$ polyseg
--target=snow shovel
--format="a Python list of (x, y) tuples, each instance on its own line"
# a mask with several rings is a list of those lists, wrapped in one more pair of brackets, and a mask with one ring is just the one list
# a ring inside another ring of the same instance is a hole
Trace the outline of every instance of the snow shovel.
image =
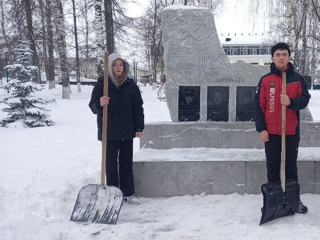
[[(123, 201), (123, 193), (119, 188), (111, 186), (106, 186), (106, 164), (107, 142), (107, 104), (103, 108), (103, 117), (102, 152), (101, 177), (101, 185), (94, 184), (90, 184), (85, 186), (80, 190), (70, 219), (72, 221), (87, 223), (91, 223), (116, 224), (120, 211)], [(104, 96), (108, 96), (108, 52), (105, 52), (104, 57)]]
[[(260, 225), (275, 219), (278, 218), (295, 214), (295, 212), (298, 207), (300, 199), (300, 188), (298, 182), (294, 181), (286, 181), (285, 172), (286, 150), (285, 138), (286, 122), (286, 106), (282, 104), (282, 129), (281, 144), (282, 148), (281, 153), (281, 168), (280, 172), (281, 176), (281, 184), (267, 183), (262, 185), (261, 189), (263, 196), (263, 202), (262, 215)], [(287, 73), (283, 72), (282, 89), (282, 94), (285, 95), (286, 93), (286, 74)]]

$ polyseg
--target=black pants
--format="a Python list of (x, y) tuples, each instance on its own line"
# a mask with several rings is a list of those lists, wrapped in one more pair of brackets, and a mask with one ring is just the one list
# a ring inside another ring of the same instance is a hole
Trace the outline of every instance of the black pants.
[[(281, 154), (281, 135), (273, 135), (269, 134), (269, 141), (265, 143), (265, 149), (267, 168), (267, 174), (268, 182), (280, 182), (280, 176)], [(298, 149), (299, 145), (300, 137), (299, 135), (286, 135), (286, 152), (285, 171), (286, 179), (291, 180), (298, 181), (297, 164)]]
[[(119, 187), (125, 196), (132, 196), (135, 192), (133, 176), (133, 139), (126, 139), (128, 140), (111, 141), (107, 141), (107, 158), (106, 165), (107, 185)], [(119, 163), (119, 169), (118, 166), (118, 161)]]

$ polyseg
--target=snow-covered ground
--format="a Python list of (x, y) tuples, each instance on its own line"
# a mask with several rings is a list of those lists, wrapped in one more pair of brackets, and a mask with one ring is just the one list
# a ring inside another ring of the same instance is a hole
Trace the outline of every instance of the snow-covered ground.
[[(51, 116), (56, 124), (51, 127), (29, 129), (20, 127), (16, 128), (0, 128), (0, 240), (86, 240), (90, 239), (139, 240), (159, 239), (166, 240), (190, 239), (194, 240), (227, 239), (250, 239), (254, 240), (273, 239), (320, 239), (320, 196), (313, 194), (303, 194), (302, 199), (309, 208), (309, 213), (305, 215), (296, 215), (275, 220), (262, 226), (258, 226), (261, 217), (262, 195), (242, 195), (238, 194), (202, 196), (187, 196), (167, 198), (141, 198), (142, 204), (138, 206), (123, 205), (120, 214), (117, 225), (89, 224), (78, 224), (69, 220), (77, 195), (81, 187), (90, 183), (100, 184), (101, 143), (96, 140), (96, 121), (88, 106), (92, 86), (82, 86), (82, 93), (77, 93), (76, 86), (72, 86), (71, 100), (61, 100), (61, 85), (52, 90), (46, 90), (41, 93), (41, 97), (54, 98), (57, 100), (45, 106), (51, 110)], [(160, 102), (157, 98), (157, 91), (148, 86), (141, 87), (144, 103), (146, 122), (170, 121), (169, 112), (165, 102)], [(312, 96), (309, 106), (315, 121), (320, 121), (320, 91), (311, 91)], [(7, 94), (0, 89), (0, 100)], [(135, 152), (139, 152), (138, 141), (135, 141)], [(0, 120), (4, 117), (4, 113), (0, 110)], [(0, 104), (1, 110), (5, 106)]]

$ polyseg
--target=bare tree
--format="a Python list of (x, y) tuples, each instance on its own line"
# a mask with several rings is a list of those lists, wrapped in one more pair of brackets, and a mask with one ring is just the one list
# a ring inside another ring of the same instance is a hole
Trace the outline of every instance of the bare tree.
[(320, 2), (316, 0), (311, 0), (311, 1), (313, 8), (315, 17), (319, 20), (317, 21), (320, 22)]
[[(25, 6), (26, 15), (28, 34), (28, 38), (30, 42), (30, 48), (33, 52), (31, 65), (39, 67), (37, 68), (40, 69), (39, 66), (38, 57), (37, 53), (35, 40), (34, 29), (32, 18), (32, 15), (31, 4), (30, 0), (24, 0)], [(39, 84), (40, 82), (40, 77), (38, 76), (36, 80)]]
[(53, 55), (54, 51), (53, 40), (52, 17), (51, 9), (52, 5), (52, 0), (37, 0), (39, 8), (40, 14), (39, 19), (40, 17), (40, 24), (39, 31), (37, 39), (38, 55), (40, 68), (41, 66), (40, 73), (43, 69), (42, 68), (43, 66), (45, 73), (48, 84), (49, 89), (55, 88), (54, 60)]
[(62, 86), (62, 99), (70, 99), (70, 90), (69, 71), (69, 67), (67, 58), (66, 37), (65, 23), (63, 10), (63, 6), (61, 0), (55, 0), (54, 11), (55, 12), (54, 17), (56, 29), (57, 41), (57, 45), (59, 56), (60, 64), (59, 77), (61, 78)]
[[(273, 0), (263, 1), (263, 5), (261, 1), (257, 0), (251, 0), (251, 4), (255, 6), (255, 11), (251, 12), (258, 15), (262, 13), (273, 20), (270, 25), (270, 34), (267, 34), (272, 38), (266, 39), (272, 42), (283, 41), (287, 41), (291, 47), (294, 64), (298, 71), (303, 75), (314, 75), (313, 78), (320, 78), (320, 73), (313, 73), (313, 69), (318, 69), (320, 65), (320, 62), (315, 59), (319, 59), (320, 51), (317, 47), (320, 43), (320, 40), (318, 27), (320, 20), (319, 16), (320, 2), (313, 0)], [(308, 56), (313, 56), (309, 60)], [(262, 6), (266, 6), (268, 7), (260, 7)]]
[[(151, 37), (152, 41), (151, 49), (152, 57), (152, 82), (155, 83), (156, 83), (157, 77), (157, 65), (159, 58), (159, 53), (160, 43), (162, 46), (162, 40), (161, 35), (162, 37), (161, 26), (159, 25), (159, 21), (161, 24), (160, 16), (159, 18), (160, 13), (160, 9), (161, 5), (159, 0), (157, 4), (157, 1), (155, 0), (154, 1), (153, 7), (154, 9), (153, 28)], [(158, 38), (157, 39), (158, 35), (157, 33), (159, 33), (160, 37)]]
[(219, 9), (220, 6), (221, 8), (224, 4), (224, 0), (207, 0), (209, 9), (210, 9), (214, 12), (217, 12)]
[(110, 54), (114, 52), (115, 51), (114, 32), (113, 7), (113, 5), (112, 0), (104, 0), (105, 12), (105, 26), (106, 32), (107, 46), (107, 50)]
[(82, 28), (78, 28), (80, 35), (82, 32), (83, 38), (83, 43), (81, 49), (80, 47), (80, 52), (84, 57), (88, 59), (91, 55), (92, 56), (91, 52), (93, 52), (94, 48), (91, 44), (95, 41), (89, 35), (95, 31), (90, 30), (93, 28), (94, 24), (94, 17), (91, 16), (94, 11), (95, 3), (89, 0), (83, 0), (83, 4), (79, 10), (80, 12), (78, 21), (82, 19)]
[(105, 48), (104, 39), (104, 28), (102, 10), (102, 0), (95, 0), (95, 25), (96, 42), (97, 62), (97, 72), (99, 76), (102, 76), (103, 74), (103, 53)]
[[(126, 16), (124, 11), (123, 4), (127, 1), (111, 0), (104, 0), (102, 3), (102, 0), (95, 0), (95, 23), (96, 45), (97, 58), (98, 60), (97, 69), (98, 75), (102, 75), (103, 71), (103, 53), (106, 49), (110, 54), (116, 51), (116, 44), (127, 40), (126, 27), (130, 22), (130, 18)], [(104, 26), (102, 23), (104, 20)]]
[(161, 14), (164, 7), (166, 7), (167, 1), (163, 2), (161, 1), (153, 0), (149, 7), (146, 11), (146, 15), (138, 19), (137, 25), (137, 29), (139, 32), (139, 34), (142, 38), (143, 43), (144, 41), (145, 49), (146, 59), (148, 59), (149, 69), (151, 75), (150, 79), (152, 83), (156, 83), (157, 79), (157, 74), (159, 67), (161, 72), (163, 72), (163, 47), (162, 42), (161, 19)]
[(75, 2), (76, 1), (72, 0), (73, 8), (73, 13), (74, 31), (75, 44), (76, 56), (76, 72), (77, 86), (78, 92), (81, 92), (80, 77), (80, 71), (79, 54), (78, 38), (77, 23), (76, 10), (75, 6)]
[(55, 67), (54, 62), (54, 45), (53, 40), (54, 42), (53, 32), (52, 15), (53, 15), (51, 10), (52, 8), (52, 0), (46, 0), (46, 13), (47, 29), (47, 33), (48, 53), (48, 64), (46, 69), (47, 69), (46, 73), (47, 79), (49, 83), (49, 89), (51, 89), (55, 87), (55, 75), (54, 71)]
[(0, 0), (0, 10), (1, 20), (0, 18), (1, 24), (0, 22), (1, 30), (2, 38), (4, 39), (5, 43), (8, 43), (9, 40), (8, 39), (6, 28), (5, 26), (6, 22), (7, 19), (5, 19), (6, 17), (5, 18), (4, 4), (4, 0)]
[[(296, 44), (295, 39), (296, 41), (295, 34), (296, 36), (294, 21), (294, 8), (293, 1), (291, 0), (287, 0), (286, 5), (287, 5), (286, 9), (286, 13), (285, 17), (287, 20), (287, 25), (289, 33), (288, 40), (289, 45), (293, 50)], [(293, 53), (294, 55), (294, 50)]]
[[(46, 21), (45, 4), (43, 0), (37, 0), (38, 2), (40, 14), (41, 29), (41, 33), (39, 37), (40, 39), (41, 37), (41, 43), (42, 51), (43, 52), (39, 51), (39, 68), (44, 65), (45, 72), (47, 75), (48, 69), (48, 62), (47, 51), (48, 53), (47, 46), (47, 42), (46, 37), (47, 39)], [(39, 69), (40, 71), (41, 74), (41, 69)]]

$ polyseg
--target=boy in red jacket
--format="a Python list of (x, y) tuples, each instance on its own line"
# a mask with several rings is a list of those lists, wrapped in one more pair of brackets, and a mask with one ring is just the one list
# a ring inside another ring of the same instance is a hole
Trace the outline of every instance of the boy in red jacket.
[[(276, 182), (280, 182), (281, 143), (281, 135), (282, 131), (281, 116), (282, 105), (286, 105), (286, 170), (286, 178), (298, 182), (297, 159), (300, 136), (300, 110), (305, 108), (308, 104), (310, 97), (306, 83), (303, 76), (294, 71), (294, 67), (290, 61), (290, 47), (285, 43), (280, 42), (273, 46), (271, 50), (272, 59), (272, 63), (270, 67), (271, 71), (260, 79), (255, 97), (256, 107), (256, 113), (255, 120), (256, 130), (260, 133), (260, 138), (265, 144), (265, 149), (267, 168), (267, 177), (269, 183)], [(282, 95), (282, 74), (284, 70), (286, 73), (286, 95)], [(309, 210), (301, 201), (296, 213), (305, 213)]]

